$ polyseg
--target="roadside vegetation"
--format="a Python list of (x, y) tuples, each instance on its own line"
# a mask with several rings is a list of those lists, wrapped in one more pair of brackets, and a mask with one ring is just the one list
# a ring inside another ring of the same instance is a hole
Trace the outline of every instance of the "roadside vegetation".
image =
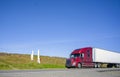
[(40, 56), (41, 60), (41, 61), (40, 65), (38, 62), (37, 64), (37, 55), (34, 55), (34, 60), (32, 61), (31, 62), (30, 55), (26, 54), (14, 54), (4, 53), (0, 53), (0, 70), (11, 70), (26, 69), (38, 69), (53, 68), (65, 68), (65, 58), (57, 57), (42, 56)]

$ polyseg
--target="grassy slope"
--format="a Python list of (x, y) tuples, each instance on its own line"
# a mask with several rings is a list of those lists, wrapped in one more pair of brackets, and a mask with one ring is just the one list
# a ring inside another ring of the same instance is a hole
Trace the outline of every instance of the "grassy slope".
[(65, 58), (55, 57), (43, 56), (39, 57), (41, 58), (41, 62), (39, 65), (37, 62), (37, 56), (34, 56), (34, 60), (32, 62), (30, 59), (30, 55), (20, 54), (14, 54), (0, 53), (0, 70), (3, 69), (35, 69), (50, 68), (65, 68)]

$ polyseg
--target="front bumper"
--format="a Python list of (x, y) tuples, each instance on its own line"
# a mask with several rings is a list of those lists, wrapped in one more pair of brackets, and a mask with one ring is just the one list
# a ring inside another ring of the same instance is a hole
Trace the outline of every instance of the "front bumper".
[(66, 60), (66, 62), (65, 66), (68, 68), (76, 67), (76, 62), (73, 62), (72, 64), (71, 60)]

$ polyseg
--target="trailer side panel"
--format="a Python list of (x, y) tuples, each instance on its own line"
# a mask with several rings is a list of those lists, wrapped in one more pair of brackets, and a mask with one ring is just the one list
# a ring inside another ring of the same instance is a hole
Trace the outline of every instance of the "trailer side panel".
[(92, 51), (92, 53), (93, 57), (92, 55), (93, 61), (94, 62), (107, 63), (120, 63), (120, 53), (112, 52), (110, 51), (97, 48), (93, 48)]

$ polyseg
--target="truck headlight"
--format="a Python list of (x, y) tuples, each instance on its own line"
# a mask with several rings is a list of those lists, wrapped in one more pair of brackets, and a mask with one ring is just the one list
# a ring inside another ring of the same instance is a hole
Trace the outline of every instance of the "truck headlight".
[(74, 62), (73, 61), (72, 66), (75, 66), (76, 64), (76, 62)]

